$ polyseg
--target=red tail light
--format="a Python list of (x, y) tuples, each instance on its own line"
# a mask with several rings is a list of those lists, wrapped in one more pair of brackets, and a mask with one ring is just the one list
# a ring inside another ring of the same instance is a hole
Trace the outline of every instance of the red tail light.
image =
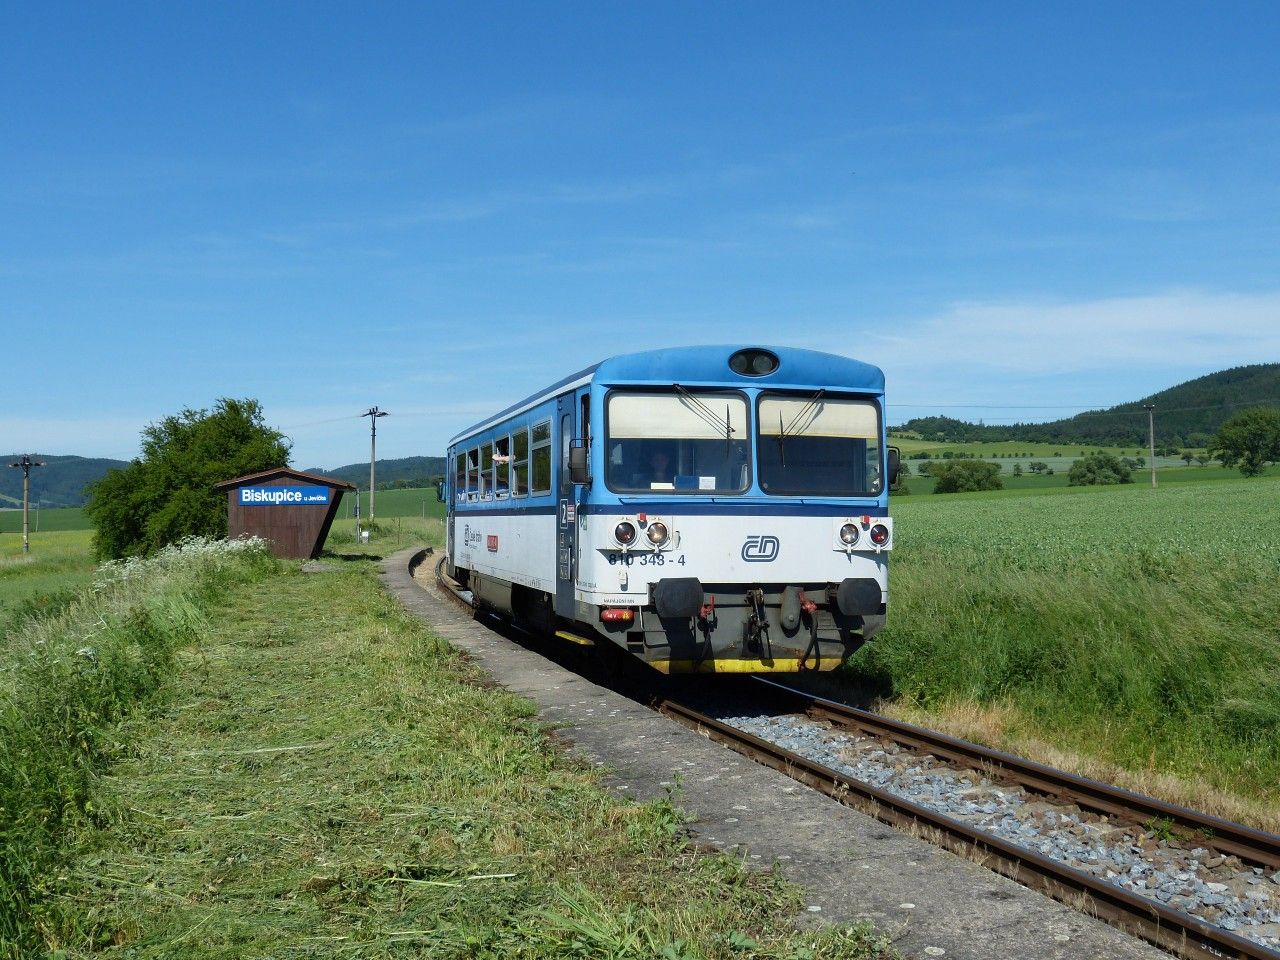
[(888, 542), (890, 534), (888, 528), (883, 524), (875, 524), (870, 531), (870, 538), (875, 545), (882, 546)]

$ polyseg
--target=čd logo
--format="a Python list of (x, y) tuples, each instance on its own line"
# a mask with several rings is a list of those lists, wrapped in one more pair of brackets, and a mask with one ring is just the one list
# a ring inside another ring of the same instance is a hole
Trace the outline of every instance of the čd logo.
[(768, 562), (776, 559), (780, 549), (780, 541), (776, 536), (768, 535), (752, 535), (747, 537), (741, 549), (741, 558), (748, 562)]

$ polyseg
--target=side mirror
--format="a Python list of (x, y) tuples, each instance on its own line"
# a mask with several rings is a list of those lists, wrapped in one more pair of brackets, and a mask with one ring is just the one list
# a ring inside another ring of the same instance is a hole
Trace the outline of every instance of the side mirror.
[(437, 481), (436, 488), (437, 498), (439, 502), (445, 502), (445, 481), (442, 479)]
[(900, 468), (900, 460), (901, 456), (899, 448), (891, 446), (888, 449), (888, 469), (889, 487), (897, 486)]
[(569, 452), (569, 469), (570, 481), (576, 485), (585, 485), (590, 483), (588, 468), (588, 462), (587, 449), (584, 441), (580, 439), (571, 440)]

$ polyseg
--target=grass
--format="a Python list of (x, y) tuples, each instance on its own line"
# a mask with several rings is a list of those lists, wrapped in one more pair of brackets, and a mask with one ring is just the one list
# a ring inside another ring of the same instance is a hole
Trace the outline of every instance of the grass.
[(23, 554), (20, 537), (0, 537), (0, 649), (4, 637), (16, 630), (22, 622), (32, 617), (45, 617), (61, 612), (92, 579), (95, 565), (91, 555), (89, 530), (88, 531), (42, 532), (31, 536), (31, 552)]
[(297, 568), (232, 593), (213, 613), (217, 627), (200, 646), (184, 650), (161, 707), (122, 724), (117, 735), (131, 747), (103, 785), (110, 815), (103, 827), (81, 835), (79, 857), (58, 879), (45, 940), (62, 957), (88, 956), (106, 947), (128, 958), (269, 956), (535, 958), (829, 958), (882, 956), (884, 947), (865, 927), (799, 932), (800, 896), (774, 873), (748, 870), (734, 857), (704, 854), (688, 845), (673, 801), (636, 805), (612, 797), (593, 770), (558, 749), (533, 717), (533, 705), (494, 686), (379, 589), (371, 563), (333, 558), (320, 574), (301, 574)]
[(197, 638), (207, 625), (205, 611), (215, 597), (235, 583), (256, 577), (275, 562), (261, 543), (193, 542), (165, 550), (149, 560), (110, 565), (100, 570), (93, 585), (55, 615), (27, 619), (0, 644), (0, 958), (27, 956), (45, 931), (63, 922), (46, 899), (54, 870), (65, 861), (73, 836), (98, 822), (103, 812), (95, 781), (105, 765), (122, 751), (118, 730), (133, 709), (157, 689), (171, 666), (176, 648)]
[(400, 517), (388, 516), (378, 520), (371, 530), (364, 520), (361, 527), (370, 533), (368, 541), (357, 540), (354, 520), (336, 519), (323, 546), (324, 553), (352, 557), (381, 557), (405, 548), (423, 543), (439, 546), (444, 540), (444, 523), (442, 519), (429, 517), (425, 519), (413, 515)]
[(991, 727), (997, 738), (1037, 742), (1153, 783), (1169, 777), (1193, 785), (1187, 790), (1275, 826), (1280, 817), (1280, 647), (1274, 627), (1280, 620), (1280, 539), (1262, 518), (1273, 516), (1280, 493), (1280, 477), (1147, 487), (1061, 488), (1036, 497), (1003, 492), (897, 500), (890, 626), (852, 661), (845, 675), (850, 682), (878, 687), (908, 714)]

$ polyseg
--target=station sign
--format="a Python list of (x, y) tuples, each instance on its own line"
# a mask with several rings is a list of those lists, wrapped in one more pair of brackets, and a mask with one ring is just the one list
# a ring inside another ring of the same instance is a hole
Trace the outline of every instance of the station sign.
[(327, 486), (247, 486), (238, 488), (238, 504), (243, 506), (314, 505), (328, 505), (331, 501), (331, 488)]

